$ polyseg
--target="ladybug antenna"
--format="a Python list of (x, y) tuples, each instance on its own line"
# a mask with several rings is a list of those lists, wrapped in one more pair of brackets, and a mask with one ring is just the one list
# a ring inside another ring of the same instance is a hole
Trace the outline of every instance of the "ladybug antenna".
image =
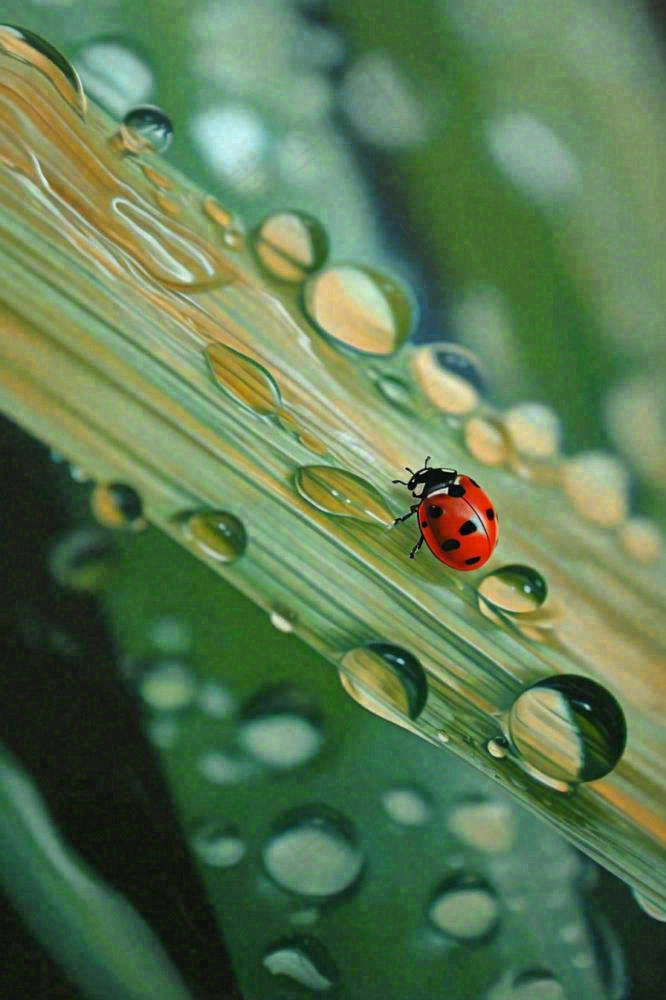
[(431, 456), (427, 456), (425, 460), (424, 467), (427, 468), (429, 460), (430, 460)]
[(413, 470), (409, 467), (405, 467), (406, 471), (408, 471), (413, 474), (414, 474)]
[(392, 480), (392, 483), (398, 483), (403, 485), (408, 486), (409, 484), (405, 482), (398, 479), (394, 480)]

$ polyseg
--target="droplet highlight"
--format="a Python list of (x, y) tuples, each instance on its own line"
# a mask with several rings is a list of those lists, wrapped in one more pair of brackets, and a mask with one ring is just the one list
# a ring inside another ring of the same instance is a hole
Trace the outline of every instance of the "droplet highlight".
[(247, 536), (242, 522), (232, 514), (224, 511), (204, 510), (189, 515), (182, 523), (182, 527), (184, 535), (193, 548), (205, 557), (226, 563), (233, 562), (243, 554), (247, 545)]
[(304, 281), (308, 275), (322, 267), (328, 257), (329, 243), (327, 234), (322, 224), (315, 217), (302, 212), (291, 211), (273, 213), (264, 219), (254, 231), (252, 244), (254, 252), (263, 269), (272, 277), (287, 283), (299, 283)]
[(418, 659), (405, 649), (385, 642), (373, 642), (346, 652), (340, 663), (340, 671), (350, 679), (358, 694), (357, 700), (365, 696), (414, 721), (422, 712), (427, 700), (428, 688), (425, 672)]
[(393, 523), (393, 516), (381, 494), (366, 480), (350, 472), (333, 466), (311, 465), (299, 467), (295, 476), (295, 486), (300, 495), (318, 509), (335, 516), (348, 517), (371, 523), (379, 523), (387, 526)]
[(282, 403), (281, 396), (278, 384), (268, 370), (254, 360), (231, 348), (219, 343), (209, 344), (204, 352), (212, 374), (218, 386), (236, 401), (249, 410), (261, 416), (273, 416), (279, 413)]

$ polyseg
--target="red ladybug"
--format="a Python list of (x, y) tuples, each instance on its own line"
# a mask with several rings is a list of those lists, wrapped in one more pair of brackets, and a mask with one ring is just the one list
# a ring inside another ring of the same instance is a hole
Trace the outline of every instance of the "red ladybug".
[[(392, 481), (406, 486), (420, 502), (411, 506), (409, 513), (394, 520), (394, 524), (400, 523), (417, 513), (421, 537), (409, 553), (412, 559), (424, 541), (432, 553), (447, 566), (463, 571), (477, 569), (489, 559), (498, 541), (498, 516), (489, 498), (474, 480), (467, 476), (458, 474), (456, 470), (428, 467), (429, 455), (422, 468), (416, 472), (406, 467), (412, 475), (408, 483), (397, 479)], [(415, 491), (419, 484), (423, 487), (418, 497)]]

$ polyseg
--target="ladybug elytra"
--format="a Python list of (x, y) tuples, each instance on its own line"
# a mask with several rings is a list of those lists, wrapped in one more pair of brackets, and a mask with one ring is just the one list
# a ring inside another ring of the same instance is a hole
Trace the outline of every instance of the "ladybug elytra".
[[(415, 472), (406, 466), (411, 475), (410, 481), (392, 480), (407, 487), (419, 503), (413, 504), (407, 514), (394, 520), (395, 525), (416, 514), (421, 536), (410, 552), (411, 559), (425, 541), (432, 554), (449, 567), (463, 571), (473, 570), (482, 566), (490, 557), (498, 541), (498, 517), (492, 503), (476, 481), (451, 469), (428, 467), (429, 455), (423, 467)], [(421, 493), (416, 493), (417, 486), (422, 486)]]

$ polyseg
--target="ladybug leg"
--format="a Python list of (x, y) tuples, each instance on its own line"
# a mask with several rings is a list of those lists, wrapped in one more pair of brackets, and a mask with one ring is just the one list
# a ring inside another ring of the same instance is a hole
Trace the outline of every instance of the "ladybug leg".
[(410, 507), (410, 511), (405, 515), (401, 517), (394, 519), (393, 523), (394, 525), (402, 522), (406, 520), (415, 514), (421, 504), (415, 504)]
[(421, 535), (417, 543), (415, 544), (410, 552), (410, 558), (414, 558), (416, 553), (420, 548), (424, 540), (423, 534)]

